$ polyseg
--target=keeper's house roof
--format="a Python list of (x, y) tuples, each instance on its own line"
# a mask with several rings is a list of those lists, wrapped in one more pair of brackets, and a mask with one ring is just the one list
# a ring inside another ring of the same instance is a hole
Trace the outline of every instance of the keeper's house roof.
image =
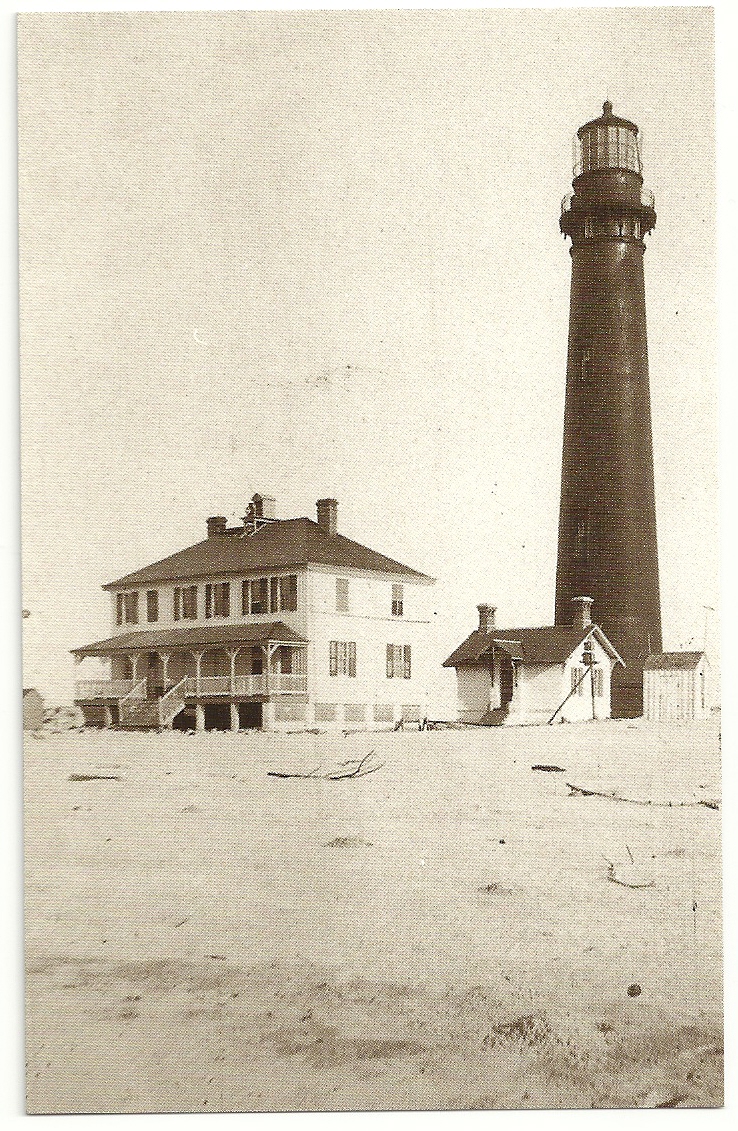
[(476, 664), (491, 655), (493, 648), (507, 653), (513, 658), (529, 664), (544, 665), (564, 663), (572, 653), (585, 640), (591, 631), (598, 641), (615, 660), (624, 663), (599, 626), (594, 625), (584, 628), (569, 626), (549, 626), (534, 628), (518, 628), (485, 632), (477, 629), (444, 661), (443, 667), (456, 667)]
[(126, 633), (70, 650), (78, 657), (93, 656), (108, 656), (114, 653), (125, 653), (172, 648), (187, 648), (248, 645), (256, 645), (268, 642), (279, 643), (306, 643), (305, 639), (281, 621), (265, 623), (226, 624), (215, 626), (191, 627)]
[(704, 655), (703, 651), (683, 651), (648, 655), (644, 663), (644, 670), (691, 670), (697, 667)]
[(104, 585), (104, 589), (143, 586), (159, 582), (192, 580), (214, 576), (238, 575), (256, 571), (292, 569), (314, 564), (397, 575), (431, 584), (432, 578), (337, 533), (330, 535), (311, 519), (303, 517), (269, 521), (253, 533), (233, 532), (213, 536), (161, 560)]

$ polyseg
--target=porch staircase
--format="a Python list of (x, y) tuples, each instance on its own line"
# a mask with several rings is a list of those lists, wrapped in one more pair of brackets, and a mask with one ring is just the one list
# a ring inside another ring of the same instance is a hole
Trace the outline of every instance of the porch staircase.
[(119, 702), (119, 725), (124, 728), (139, 729), (160, 729), (168, 726), (185, 705), (183, 693), (187, 680), (185, 678), (171, 688), (162, 696), (157, 699), (146, 699), (146, 680), (141, 681), (124, 697)]

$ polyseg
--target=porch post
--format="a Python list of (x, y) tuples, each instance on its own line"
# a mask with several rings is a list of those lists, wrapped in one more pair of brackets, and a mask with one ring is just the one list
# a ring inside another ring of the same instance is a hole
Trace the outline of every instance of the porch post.
[(196, 696), (199, 698), (201, 690), (200, 684), (201, 678), (201, 663), (203, 652), (192, 652), (192, 654), (195, 659), (196, 665)]
[(262, 644), (261, 648), (265, 661), (264, 665), (265, 673), (265, 693), (267, 697), (269, 697), (270, 691), (270, 675), (271, 655), (269, 645)]
[(131, 653), (130, 657), (132, 668), (132, 682), (135, 687), (137, 680), (137, 675), (138, 661), (140, 657), (138, 653)]
[(198, 702), (195, 707), (196, 731), (201, 732), (205, 730), (205, 725), (204, 706)]
[(113, 722), (111, 709), (109, 705), (105, 705), (103, 711), (104, 709), (104, 719), (103, 724), (106, 729), (111, 727)]
[(168, 665), (170, 657), (169, 653), (159, 652), (159, 654), (162, 664), (162, 683), (165, 690), (167, 689), (168, 677)]
[(235, 695), (235, 666), (237, 654), (241, 650), (237, 648), (235, 649), (229, 650), (228, 654), (230, 659), (230, 693)]
[(239, 730), (240, 725), (239, 712), (239, 708), (237, 703), (231, 701), (230, 706), (230, 728), (232, 732)]

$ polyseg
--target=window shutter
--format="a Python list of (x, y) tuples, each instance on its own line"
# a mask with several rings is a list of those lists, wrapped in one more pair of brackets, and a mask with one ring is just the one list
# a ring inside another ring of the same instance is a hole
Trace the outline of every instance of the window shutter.
[(212, 591), (213, 587), (212, 584), (206, 584), (205, 589), (205, 617), (209, 620), (212, 616), (213, 611), (212, 606)]
[(116, 609), (116, 621), (118, 625), (123, 625), (123, 596), (122, 592), (117, 594)]
[(356, 642), (348, 642), (348, 673), (349, 677), (356, 677)]
[(393, 678), (394, 670), (394, 649), (392, 644), (386, 644), (386, 678)]
[(280, 599), (281, 610), (290, 611), (297, 611), (297, 575), (290, 575), (279, 579)]
[(222, 585), (222, 604), (221, 615), (224, 617), (230, 617), (230, 583), (225, 581)]
[(270, 612), (275, 613), (280, 611), (279, 592), (279, 578), (274, 577), (270, 579)]
[(181, 590), (179, 587), (175, 587), (173, 597), (173, 619), (177, 622), (180, 618), (180, 610)]
[(345, 675), (347, 671), (347, 642), (338, 642), (338, 670), (339, 674)]
[(132, 599), (131, 602), (132, 613), (131, 618), (132, 623), (137, 624), (139, 619), (138, 614), (138, 599), (139, 595), (138, 591), (131, 594)]
[(404, 679), (411, 679), (411, 645), (405, 645), (403, 651), (404, 673)]
[(249, 581), (243, 580), (241, 588), (241, 611), (243, 616), (249, 615)]
[(329, 674), (335, 677), (338, 673), (338, 642), (334, 641), (331, 641), (329, 647)]

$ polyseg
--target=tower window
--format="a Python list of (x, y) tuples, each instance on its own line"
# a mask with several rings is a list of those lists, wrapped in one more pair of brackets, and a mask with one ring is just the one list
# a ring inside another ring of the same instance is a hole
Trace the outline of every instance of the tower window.
[(590, 375), (590, 365), (591, 357), (589, 349), (582, 350), (580, 364), (580, 379), (582, 383), (586, 383)]

